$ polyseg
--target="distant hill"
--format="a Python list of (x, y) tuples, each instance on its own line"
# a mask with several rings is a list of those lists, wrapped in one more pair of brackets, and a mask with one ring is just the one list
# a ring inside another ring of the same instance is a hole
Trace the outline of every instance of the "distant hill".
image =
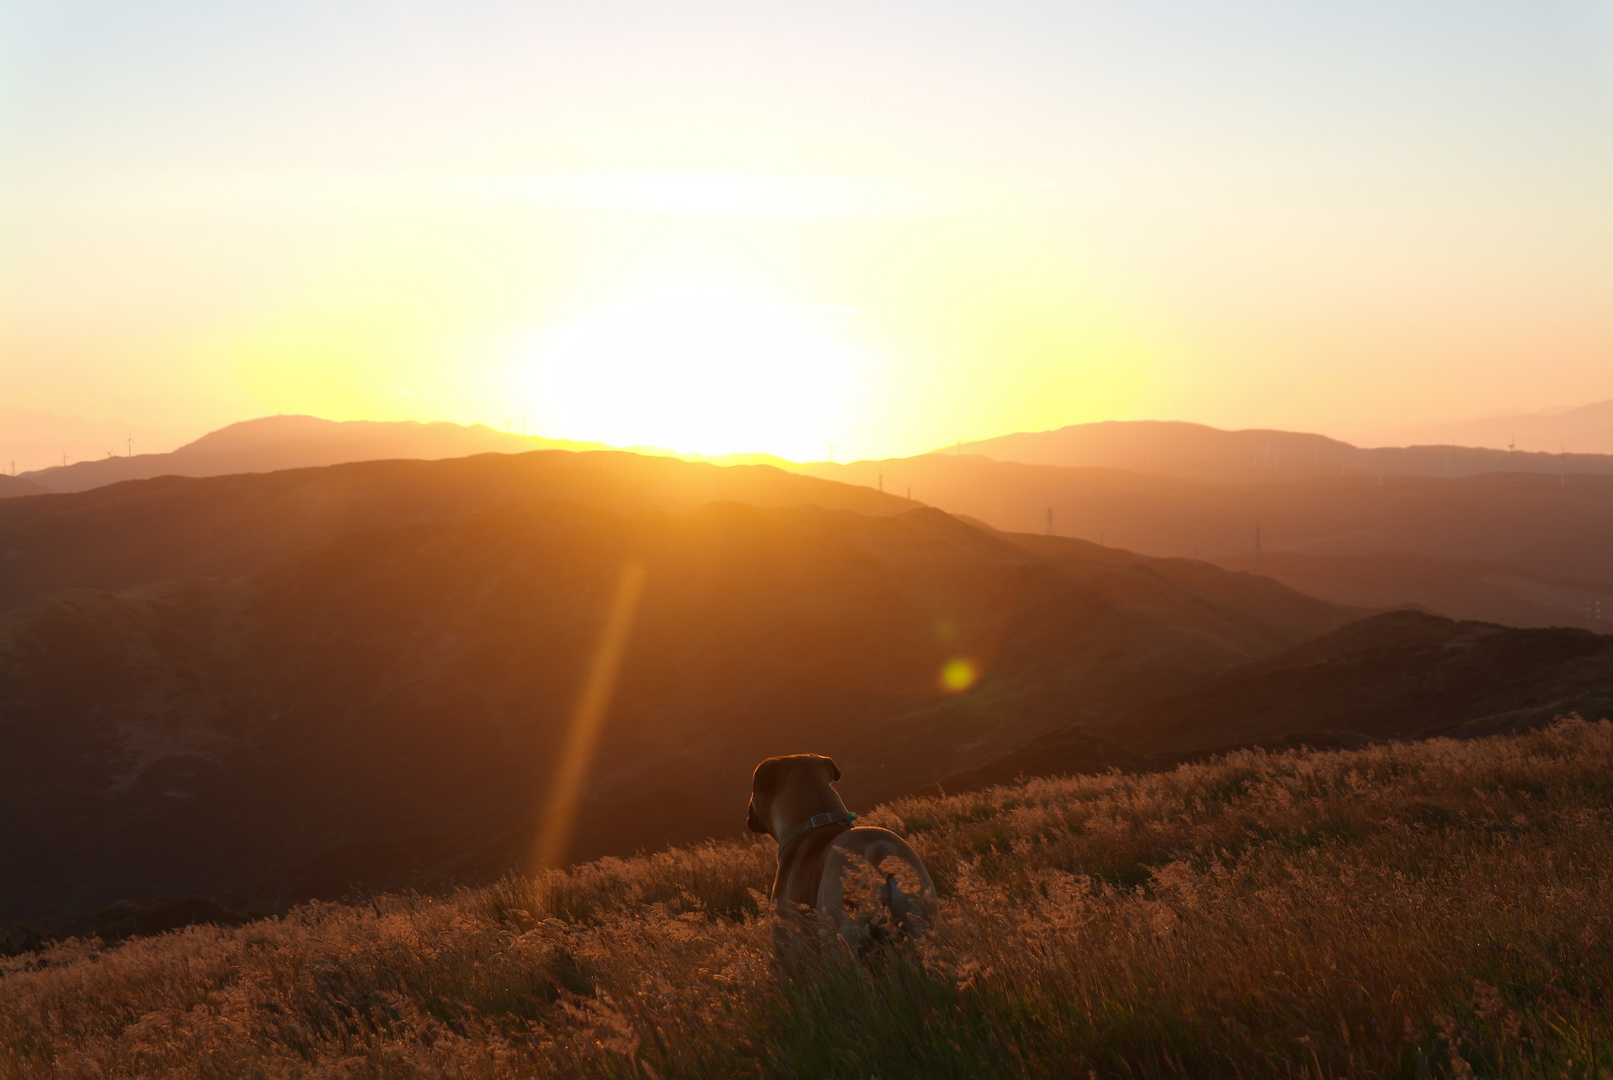
[(1518, 627), (1575, 626), (1613, 631), (1613, 582), (1549, 577), (1513, 566), (1469, 560), (1441, 559), (1400, 550), (1348, 555), (1321, 555), (1287, 551), (1266, 551), (1259, 557), (1249, 554), (1215, 559), (1216, 564), (1232, 570), (1262, 574), (1309, 595), (1363, 608), (1385, 608), (1410, 604), (1457, 619), (1484, 621)]
[[(79, 587), (37, 596), (0, 616), (0, 921), (165, 896), (223, 896), (260, 909), (303, 896), (478, 879), (519, 864), (528, 853), (575, 700), (624, 564), (643, 564), (648, 584), (586, 793), (573, 853), (583, 857), (738, 831), (752, 765), (768, 754), (810, 749), (835, 755), (847, 769), (846, 797), (863, 804), (915, 789), (1064, 725), (1095, 722), (1146, 701), (1188, 692), (1227, 670), (1288, 649), (1352, 618), (1354, 612), (1218, 567), (1126, 559), (1074, 540), (1019, 544), (929, 509), (882, 515), (891, 498), (763, 468), (727, 470), (622, 454), (538, 454), (431, 463), (385, 462), (239, 478), (151, 481), (18, 502), (48, 507), (79, 499), (77, 514), (33, 519), (52, 546), (97, 569), (94, 546), (143, 528), (147, 553), (176, 548), (170, 566), (232, 549), (264, 522), (282, 522), (272, 544), (234, 556), (243, 566), (290, 542), (302, 517), (305, 539), (327, 528), (333, 491), (358, 508), (378, 502), (392, 519), (269, 562), (243, 577), (183, 577), (115, 592)], [(442, 492), (490, 469), (534, 496), (621, 481), (614, 490), (631, 506), (635, 470), (685, 472), (715, 489), (805, 492), (795, 505), (717, 504), (664, 510), (672, 496), (645, 497), (646, 510), (528, 501), (482, 510), (468, 494), (448, 518)], [(404, 514), (365, 485), (378, 476), (437, 508)], [(938, 679), (945, 664), (965, 658), (981, 675), (964, 693), (946, 693)], [(808, 504), (827, 492), (862, 500), (874, 515)]]
[(199, 477), (261, 472), (371, 460), (396, 459), (443, 459), (490, 452), (519, 453), (539, 449), (610, 449), (599, 444), (569, 443), (501, 432), (482, 425), (465, 426), (449, 423), (330, 421), (310, 416), (282, 415), (237, 423), (210, 433), (169, 453), (114, 456), (33, 471), (22, 475), (45, 489), (60, 492), (83, 491), (121, 481), (172, 475)]
[(0, 474), (0, 499), (27, 495), (42, 494), (50, 490), (24, 477)]
[(1572, 711), (1593, 720), (1613, 716), (1613, 638), (1571, 628), (1519, 629), (1450, 620), (1410, 611), (1389, 613), (1362, 620), (1284, 653), (1227, 673), (1204, 688), (1116, 719), (1113, 729), (1129, 748), (1159, 752), (1211, 748), (1297, 732), (1295, 704), (1304, 702), (1305, 727), (1323, 731), (1348, 731), (1379, 739), (1407, 739), (1439, 734), (1489, 734), (1537, 726)]
[[(1155, 556), (1208, 559), (1252, 571), (1257, 525), (1263, 549), (1262, 571), (1298, 588), (1369, 607), (1419, 603), (1449, 615), (1607, 627), (1591, 617), (1590, 603), (1613, 586), (1613, 476), (1504, 473), (1459, 478), (1324, 476), (1274, 481), (1232, 483), (1103, 468), (1072, 468), (995, 461), (980, 455), (933, 454), (906, 459), (799, 467), (806, 474), (866, 485), (975, 518), (1008, 532), (1044, 532), (1050, 509), (1055, 532)], [(1348, 558), (1349, 564), (1299, 560), (1298, 556)]]
[(1575, 629), (1514, 629), (1405, 611), (1368, 617), (1283, 653), (1229, 671), (1192, 692), (1127, 711), (1096, 723), (1058, 729), (981, 765), (943, 778), (937, 786), (951, 793), (1013, 782), (1017, 777), (1161, 769), (1232, 746), (1264, 745), (1277, 749), (1300, 745), (1328, 748), (1355, 746), (1374, 740), (1406, 740), (1441, 735), (1474, 736), (1524, 730), (1573, 713), (1592, 720), (1613, 717), (1613, 638)]
[(1522, 414), (1504, 415), (1464, 422), (1410, 426), (1384, 431), (1384, 436), (1400, 441), (1437, 442), (1479, 447), (1504, 448), (1513, 445), (1533, 451), (1553, 452), (1564, 449), (1587, 454), (1613, 454), (1613, 399), (1577, 408)]
[(1106, 467), (1171, 476), (1239, 482), (1317, 477), (1380, 476), (1462, 477), (1498, 472), (1613, 474), (1613, 453), (1586, 453), (1587, 443), (1574, 443), (1569, 454), (1542, 451), (1536, 442), (1530, 452), (1452, 445), (1362, 448), (1320, 435), (1273, 430), (1223, 430), (1192, 423), (1153, 421), (1106, 421), (1031, 433), (1018, 433), (942, 449), (936, 453), (978, 454), (1000, 461), (1072, 467)]
[(5, 572), (0, 578), (0, 609), (41, 594), (68, 588), (123, 589), (185, 575), (232, 577), (253, 573), (297, 553), (359, 530), (455, 520), (475, 513), (539, 499), (561, 499), (614, 510), (684, 510), (719, 499), (766, 505), (811, 504), (872, 514), (905, 511), (908, 502), (858, 486), (829, 482), (764, 466), (726, 467), (618, 452), (579, 453), (539, 451), (516, 455), (492, 454), (438, 461), (376, 461), (270, 473), (200, 478), (169, 477), (111, 485), (77, 493), (0, 501), (0, 524)]

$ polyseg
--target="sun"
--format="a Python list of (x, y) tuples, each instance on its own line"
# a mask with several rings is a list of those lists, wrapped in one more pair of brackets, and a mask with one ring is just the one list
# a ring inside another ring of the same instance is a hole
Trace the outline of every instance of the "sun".
[(527, 370), (532, 409), (545, 436), (708, 454), (763, 452), (795, 460), (819, 460), (828, 455), (842, 417), (855, 360), (846, 345), (833, 339), (809, 316), (725, 285), (685, 282), (644, 290), (564, 329), (539, 347)]

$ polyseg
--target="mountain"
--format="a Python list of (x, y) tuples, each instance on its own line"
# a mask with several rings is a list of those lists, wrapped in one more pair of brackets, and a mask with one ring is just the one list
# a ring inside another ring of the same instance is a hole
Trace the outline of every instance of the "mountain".
[(1588, 454), (1613, 454), (1613, 399), (1572, 409), (1498, 416), (1463, 422), (1418, 425), (1384, 431), (1385, 437), (1493, 448), (1520, 447), (1549, 453), (1565, 449)]
[[(162, 566), (210, 557), (209, 530), (223, 550), (242, 538), (218, 532), (233, 513), (246, 516), (240, 533), (290, 514), (316, 520), (238, 558), (260, 568), (231, 577), (185, 576), (116, 591), (79, 587), (36, 596), (0, 614), (0, 921), (164, 896), (228, 896), (232, 905), (275, 908), (293, 898), (485, 878), (528, 860), (578, 698), (626, 565), (643, 566), (646, 585), (582, 797), (572, 855), (616, 853), (738, 831), (752, 765), (771, 753), (812, 749), (842, 760), (847, 798), (864, 804), (910, 791), (1071, 723), (1093, 724), (1143, 702), (1190, 692), (1229, 669), (1281, 652), (1347, 621), (1354, 613), (1244, 574), (1117, 555), (1073, 540), (1006, 539), (927, 508), (889, 515), (878, 495), (763, 469), (720, 469), (619, 454), (537, 454), (446, 462), (383, 462), (251, 477), (151, 481), (21, 501), (47, 507), (82, 500), (78, 513), (34, 523), (101, 574), (92, 539), (108, 545), (107, 517), (146, 529), (146, 550), (191, 545)], [(715, 488), (805, 492), (794, 506), (716, 502), (665, 511), (535, 500), (557, 489), (631, 490), (639, 470), (674, 470)], [(328, 526), (330, 491), (365, 508), (377, 476), (437, 505), (411, 512), (269, 561), (266, 551)], [(447, 515), (440, 490), (481, 472), (522, 479), (530, 499), (481, 511), (468, 495)], [(862, 500), (875, 514), (808, 504), (827, 491)], [(184, 517), (163, 503), (177, 491)]]
[(1018, 777), (1166, 768), (1234, 746), (1263, 745), (1277, 750), (1299, 745), (1333, 748), (1381, 740), (1494, 734), (1536, 727), (1572, 713), (1591, 720), (1613, 717), (1613, 638), (1571, 628), (1521, 629), (1446, 619), (1412, 610), (1367, 617), (1282, 653), (1230, 670), (1191, 692), (1147, 704), (1099, 721), (1055, 730), (976, 767), (943, 778), (937, 786), (950, 793), (1012, 782)]
[(1348, 731), (1379, 739), (1424, 737), (1435, 734), (1483, 734), (1535, 726), (1572, 712), (1594, 720), (1613, 715), (1613, 638), (1573, 628), (1519, 629), (1450, 620), (1415, 612), (1394, 612), (1362, 620), (1281, 654), (1224, 674), (1210, 686), (1131, 712), (1113, 724), (1128, 746), (1147, 751), (1183, 751), (1257, 740), (1296, 732), (1295, 705), (1304, 702), (1305, 727), (1326, 731)]
[[(389, 459), (439, 460), (488, 453), (522, 453), (540, 449), (607, 451), (617, 449), (603, 444), (550, 439), (499, 431), (479, 424), (467, 426), (445, 422), (383, 421), (332, 421), (310, 416), (280, 415), (236, 423), (208, 434), (170, 453), (107, 457), (23, 474), (27, 479), (52, 492), (78, 492), (121, 481), (168, 476), (206, 477)], [(628, 447), (631, 452), (725, 465), (790, 464), (765, 453), (735, 453), (717, 456), (677, 453), (653, 447)]]
[(0, 466), (10, 473), (19, 465), (24, 471), (55, 463), (101, 458), (118, 453), (129, 453), (135, 447), (177, 446), (184, 437), (169, 429), (109, 416), (95, 420), (84, 417), (49, 414), (0, 404)]
[[(1319, 435), (1272, 430), (1228, 431), (1191, 423), (1152, 421), (1106, 421), (963, 443), (936, 453), (977, 454), (1001, 461), (1071, 467), (1105, 467), (1170, 476), (1237, 482), (1252, 482), (1313, 477), (1383, 476), (1462, 477), (1498, 472), (1613, 474), (1613, 453), (1587, 453), (1590, 440), (1572, 442), (1574, 453), (1563, 454), (1534, 442), (1529, 452), (1492, 448), (1451, 445), (1363, 448)], [(1598, 411), (1586, 425), (1607, 424), (1607, 417)], [(1599, 447), (1613, 438), (1612, 433), (1597, 442)]]
[(726, 467), (618, 452), (537, 451), (518, 455), (486, 455), (437, 461), (377, 461), (268, 473), (192, 479), (174, 476), (110, 485), (78, 493), (0, 500), (1, 609), (40, 594), (68, 588), (122, 589), (185, 575), (235, 577), (255, 572), (296, 553), (359, 530), (444, 521), (539, 498), (560, 499), (617, 510), (682, 510), (715, 500), (735, 500), (764, 505), (813, 504), (874, 514), (906, 510), (909, 503), (865, 488), (796, 475), (767, 466)]
[(17, 476), (0, 474), (0, 499), (20, 496), (46, 493), (49, 489), (30, 480)]
[(46, 489), (59, 492), (79, 492), (121, 481), (172, 475), (206, 477), (385, 459), (444, 459), (492, 452), (517, 453), (540, 449), (609, 449), (601, 445), (575, 443), (511, 434), (479, 425), (465, 426), (449, 423), (330, 421), (310, 416), (284, 415), (237, 423), (210, 433), (169, 453), (113, 456), (33, 471), (22, 475)]
[(1400, 550), (1348, 555), (1324, 555), (1267, 550), (1258, 557), (1250, 554), (1215, 559), (1217, 566), (1264, 575), (1309, 595), (1362, 608), (1385, 608), (1410, 604), (1460, 620), (1476, 620), (1518, 627), (1578, 626), (1591, 629), (1613, 629), (1613, 582), (1543, 576), (1514, 566), (1469, 560), (1441, 559)]
[[(1321, 564), (1285, 563), (1279, 555), (1352, 558), (1402, 552), (1414, 559), (1377, 565), (1361, 559), (1333, 576), (1355, 573), (1369, 577), (1361, 591), (1327, 590), (1326, 595), (1365, 605), (1424, 603), (1446, 615), (1521, 613), (1524, 617), (1597, 627), (1588, 604), (1605, 595), (1613, 579), (1613, 477), (1500, 473), (1447, 480), (1422, 477), (1314, 477), (1262, 482), (1232, 483), (1103, 468), (1074, 468), (995, 461), (980, 455), (931, 454), (906, 459), (799, 467), (798, 472), (873, 487), (975, 518), (1009, 532), (1045, 532), (1051, 511), (1054, 531), (1158, 557), (1211, 559), (1251, 570), (1258, 528), (1262, 550), (1261, 570), (1303, 590), (1316, 584), (1305, 572)], [(1467, 597), (1451, 609), (1440, 608), (1441, 578), (1469, 582), (1447, 595)], [(1461, 565), (1436, 568), (1435, 561), (1488, 564), (1490, 570)], [(1420, 584), (1402, 573), (1419, 567), (1429, 574)]]

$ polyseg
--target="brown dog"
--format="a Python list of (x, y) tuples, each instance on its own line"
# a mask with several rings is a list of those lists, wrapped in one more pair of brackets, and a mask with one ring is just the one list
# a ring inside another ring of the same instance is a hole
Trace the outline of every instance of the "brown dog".
[[(851, 827), (856, 815), (850, 814), (832, 784), (842, 777), (832, 759), (812, 753), (769, 758), (755, 768), (747, 825), (753, 831), (771, 834), (779, 843), (778, 868), (771, 895), (782, 924), (800, 926), (806, 913), (815, 909), (828, 917), (853, 953), (866, 946), (870, 928), (886, 922), (901, 936), (916, 937), (935, 920), (937, 904), (934, 886), (918, 855), (899, 835), (879, 827)], [(859, 876), (866, 879), (872, 869), (875, 880), (860, 895), (847, 889)]]

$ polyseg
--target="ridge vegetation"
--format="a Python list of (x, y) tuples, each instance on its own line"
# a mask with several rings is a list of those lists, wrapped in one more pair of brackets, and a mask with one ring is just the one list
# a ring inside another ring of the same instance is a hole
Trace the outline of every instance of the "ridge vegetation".
[(1166, 772), (1040, 780), (955, 797), (896, 799), (866, 818), (906, 834), (930, 867), (944, 901), (939, 927), (917, 948), (878, 954), (858, 968), (827, 952), (818, 967), (788, 979), (774, 969), (762, 907), (773, 854), (766, 842), (733, 840), (596, 863), (433, 897), (404, 892), (353, 905), (314, 903), (239, 928), (198, 927), (111, 947), (78, 939), (0, 963), (0, 1074), (7, 1076), (454, 1077), (1423, 1076), (1592, 1077), (1613, 1063), (1607, 972), (1613, 967), (1613, 725), (1570, 719), (1524, 734), (1379, 745), (1349, 751), (1240, 752)]

